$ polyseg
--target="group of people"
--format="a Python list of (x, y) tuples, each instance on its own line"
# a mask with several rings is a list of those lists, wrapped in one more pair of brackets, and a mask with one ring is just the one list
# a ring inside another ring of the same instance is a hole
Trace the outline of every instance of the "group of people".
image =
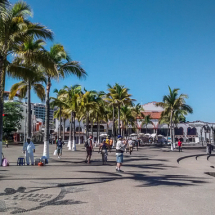
[[(126, 152), (127, 154), (127, 148), (128, 148), (130, 155), (132, 152), (134, 147), (138, 148), (140, 144), (140, 140), (139, 139), (135, 140), (132, 140), (132, 138), (126, 139), (124, 138), (120, 135), (118, 135), (116, 145), (116, 171), (119, 172), (123, 172), (121, 168), (123, 161), (123, 153)], [(34, 159), (35, 147), (33, 143), (30, 138), (27, 138), (27, 142), (23, 145), (23, 153), (25, 153), (27, 166), (28, 165), (30, 165), (30, 161), (31, 161), (31, 165), (34, 165)], [(102, 143), (99, 145), (99, 149), (98, 153), (102, 152), (102, 156), (103, 164), (108, 161), (107, 160), (108, 150), (110, 153), (113, 146), (113, 141), (114, 140), (109, 137), (103, 139)], [(86, 153), (87, 153), (85, 162), (89, 164), (90, 163), (93, 150), (93, 137), (91, 134), (87, 140), (86, 140), (84, 145), (86, 149)], [(58, 158), (60, 159), (62, 155), (62, 150), (64, 143), (61, 137), (60, 137), (54, 142), (56, 143), (56, 147)], [(212, 149), (213, 151), (213, 146), (210, 144), (207, 145), (208, 153), (210, 156)], [(178, 147), (180, 153), (182, 150), (182, 142), (179, 138), (178, 143)]]

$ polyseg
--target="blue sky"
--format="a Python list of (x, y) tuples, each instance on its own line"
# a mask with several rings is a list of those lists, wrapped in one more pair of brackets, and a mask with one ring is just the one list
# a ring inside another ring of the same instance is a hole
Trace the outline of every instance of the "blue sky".
[[(86, 80), (79, 80), (73, 76), (68, 77), (58, 82), (54, 82), (50, 92), (53, 96), (53, 88), (59, 89), (65, 85), (69, 85), (80, 84), (88, 90), (102, 90), (106, 91), (108, 83), (113, 85), (116, 82), (129, 88), (130, 92), (137, 101), (142, 104), (153, 101), (161, 101), (164, 94), (168, 94), (168, 84), (172, 88), (181, 88), (180, 92), (190, 95), (187, 103), (193, 107), (194, 113), (188, 116), (186, 120), (203, 120), (211, 122), (215, 122), (215, 102), (214, 97), (215, 87), (214, 83), (215, 75), (215, 1), (211, 0), (162, 0), (68, 0), (45, 0), (41, 1), (35, 0), (27, 0), (34, 12), (33, 21), (42, 23), (52, 30), (55, 35), (54, 43), (59, 43), (63, 44), (74, 60), (80, 61), (88, 76)], [(6, 85), (6, 90), (9, 90), (12, 84), (17, 81), (7, 78)], [(40, 102), (36, 96), (32, 94), (32, 102)], [(47, 50), (52, 43), (48, 42)]]

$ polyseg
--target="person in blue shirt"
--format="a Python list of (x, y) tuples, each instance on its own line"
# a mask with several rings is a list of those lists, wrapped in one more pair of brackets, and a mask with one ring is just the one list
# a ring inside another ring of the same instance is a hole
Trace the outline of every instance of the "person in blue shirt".
[(64, 142), (63, 142), (61, 137), (59, 137), (59, 138), (56, 142), (56, 147), (58, 155), (59, 160), (60, 159), (62, 155), (62, 148), (64, 144)]

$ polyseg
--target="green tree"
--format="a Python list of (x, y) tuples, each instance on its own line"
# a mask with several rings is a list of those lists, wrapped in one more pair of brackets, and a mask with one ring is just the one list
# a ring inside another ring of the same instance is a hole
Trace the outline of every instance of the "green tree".
[[(80, 106), (79, 108), (80, 97), (83, 93), (80, 85), (75, 85), (70, 87), (66, 86), (62, 89), (64, 89), (64, 93), (59, 97), (64, 101), (65, 105), (65, 111), (69, 114), (71, 115), (70, 122), (70, 127), (69, 144), (68, 142), (69, 150), (71, 150), (76, 151), (75, 132), (75, 120), (76, 114), (77, 112), (78, 114)], [(73, 140), (72, 148), (71, 146), (72, 138)], [(72, 125), (73, 123), (74, 127), (72, 129)]]
[(113, 87), (110, 85), (108, 85), (108, 97), (106, 99), (109, 101), (114, 102), (115, 106), (118, 107), (118, 134), (120, 134), (121, 133), (120, 128), (120, 110), (121, 106), (130, 105), (133, 103), (131, 102), (136, 100), (132, 99), (131, 98), (132, 94), (128, 94), (129, 89), (122, 85), (120, 85), (116, 83)]
[[(54, 44), (50, 49), (49, 54), (50, 60), (51, 58), (55, 65), (55, 69), (53, 69), (45, 70), (45, 74), (47, 78), (46, 95), (46, 107), (45, 112), (46, 110), (45, 117), (45, 135), (44, 148), (43, 155), (47, 157), (49, 157), (49, 149), (48, 151), (49, 143), (49, 110), (50, 112), (49, 96), (51, 85), (51, 81), (54, 79), (63, 78), (66, 76), (70, 75), (74, 75), (79, 78), (83, 78), (86, 77), (87, 73), (85, 71), (81, 66), (79, 62), (75, 61), (74, 62), (61, 44)], [(57, 68), (57, 73), (56, 71)]]
[(172, 142), (171, 147), (172, 151), (173, 150), (175, 141), (173, 137), (173, 132), (174, 126), (173, 122), (174, 116), (177, 111), (183, 111), (187, 113), (193, 113), (193, 109), (188, 105), (186, 103), (185, 99), (189, 98), (187, 97), (189, 96), (185, 94), (181, 94), (179, 95), (178, 91), (181, 89), (177, 88), (172, 90), (169, 86), (169, 95), (164, 95), (163, 100), (164, 101), (156, 103), (156, 106), (160, 106), (160, 107), (164, 108), (163, 114), (169, 116), (170, 118), (170, 134)]
[(5, 136), (8, 136), (12, 133), (10, 132), (16, 131), (20, 128), (21, 124), (21, 120), (23, 119), (23, 115), (22, 114), (23, 110), (21, 106), (20, 107), (20, 103), (16, 102), (6, 102), (4, 105), (4, 111), (3, 109), (4, 114), (3, 121), (3, 132)]
[[(2, 143), (3, 121), (2, 115), (3, 111), (3, 97), (5, 81), (6, 71), (8, 72), (7, 74), (13, 77), (19, 77), (23, 74), (22, 72), (14, 73), (10, 73), (8, 67), (12, 65), (10, 63), (8, 60), (8, 56), (14, 54), (20, 53), (18, 48), (22, 42), (30, 36), (33, 35), (37, 38), (52, 39), (52, 32), (45, 27), (40, 24), (36, 23), (29, 22), (28, 17), (32, 15), (31, 9), (29, 5), (24, 2), (18, 2), (13, 5), (9, 4), (8, 5), (8, 1), (1, 1), (0, 10), (0, 166), (2, 160), (1, 155), (2, 157)], [(29, 55), (29, 59), (30, 58), (36, 62), (37, 60), (34, 55)]]
[(146, 134), (147, 132), (147, 128), (148, 124), (152, 124), (153, 126), (153, 123), (151, 119), (151, 116), (150, 115), (146, 115), (144, 118), (144, 121), (143, 122), (146, 126)]

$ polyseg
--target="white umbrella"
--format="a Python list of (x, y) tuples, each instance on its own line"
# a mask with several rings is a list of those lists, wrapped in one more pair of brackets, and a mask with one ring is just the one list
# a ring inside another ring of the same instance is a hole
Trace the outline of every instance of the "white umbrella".
[(144, 135), (146, 136), (150, 136), (150, 134), (148, 133), (146, 134)]
[(154, 133), (150, 135), (153, 139), (154, 138), (156, 137), (156, 133)]
[(130, 136), (137, 136), (137, 134), (133, 133), (134, 134), (130, 134)]
[(106, 134), (101, 134), (100, 137), (106, 137), (108, 135)]
[(159, 137), (163, 137), (163, 135), (159, 134), (160, 135), (156, 135)]
[(140, 137), (144, 137), (146, 135), (143, 133), (139, 133), (138, 136)]

